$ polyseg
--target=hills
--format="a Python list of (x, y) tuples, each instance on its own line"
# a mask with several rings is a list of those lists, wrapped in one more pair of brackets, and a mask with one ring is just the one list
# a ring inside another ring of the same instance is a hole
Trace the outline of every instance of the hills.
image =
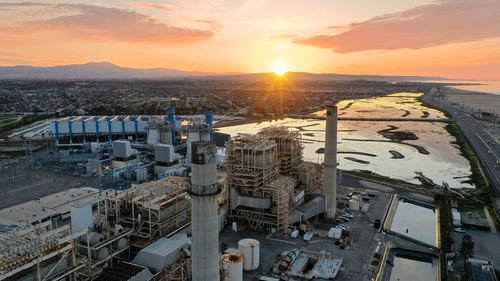
[[(187, 71), (163, 68), (150, 68), (146, 69), (122, 67), (108, 62), (89, 62), (85, 64), (77, 64), (48, 67), (22, 66), (0, 66), (0, 79), (4, 80), (9, 79), (50, 80), (82, 80), (105, 79), (168, 79), (191, 78), (207, 79), (236, 80), (259, 79), (270, 75), (267, 73), (222, 73), (191, 71)], [(333, 74), (330, 73), (322, 74), (300, 72), (292, 72), (287, 75), (292, 79), (325, 81), (330, 80), (364, 80), (394, 82), (412, 81), (433, 80), (449, 80), (441, 77), (415, 76), (399, 76), (365, 75)]]

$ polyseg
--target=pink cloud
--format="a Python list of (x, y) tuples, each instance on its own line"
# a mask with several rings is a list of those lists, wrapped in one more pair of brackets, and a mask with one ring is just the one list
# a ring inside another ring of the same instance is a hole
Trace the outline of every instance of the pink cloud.
[[(446, 0), (438, 3), (420, 6), (396, 13), (379, 16), (363, 22), (340, 26), (328, 27), (330, 29), (342, 32), (334, 35), (320, 35), (303, 38), (291, 38), (294, 43), (330, 49), (337, 53), (345, 53), (372, 50), (391, 50), (404, 48), (417, 49), (452, 43), (475, 41), (487, 38), (500, 37), (500, 1), (496, 0)], [(344, 27), (347, 31), (341, 31)]]
[(34, 10), (32, 11), (25, 11), (24, 14), (28, 16), (36, 16), (43, 15), (47, 13), (46, 11), (38, 10)]
[(26, 22), (17, 27), (9, 28), (13, 34), (30, 34), (56, 32), (60, 32), (74, 38), (82, 40), (103, 41), (120, 41), (136, 43), (178, 44), (181, 43), (192, 43), (209, 39), (215, 35), (212, 31), (208, 31), (175, 27), (160, 22), (147, 15), (141, 14), (133, 11), (80, 4), (60, 4), (55, 7), (76, 13), (73, 15), (61, 16), (42, 21), (34, 21)]
[(40, 6), (49, 6), (51, 5), (46, 3), (30, 2), (6, 2), (4, 3), (0, 3), (0, 9), (4, 9), (19, 8), (23, 7)]
[(219, 31), (223, 26), (223, 25), (216, 21), (210, 20), (199, 19), (194, 21), (197, 22), (207, 24), (213, 29), (211, 30)]
[(155, 4), (148, 2), (142, 2), (133, 4), (135, 6), (141, 8), (146, 8), (155, 9), (168, 12), (168, 11), (172, 11), (174, 9), (170, 6), (166, 5), (161, 5)]

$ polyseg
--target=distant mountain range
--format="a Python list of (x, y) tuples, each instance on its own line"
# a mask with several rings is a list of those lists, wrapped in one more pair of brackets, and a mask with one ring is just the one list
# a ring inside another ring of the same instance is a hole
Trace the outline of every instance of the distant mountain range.
[[(90, 62), (85, 64), (78, 64), (48, 67), (20, 66), (0, 66), (0, 79), (26, 79), (35, 80), (39, 79), (76, 80), (109, 79), (168, 79), (191, 78), (234, 80), (258, 79), (270, 75), (267, 73), (221, 73), (190, 71), (186, 71), (163, 68), (154, 68), (144, 69), (121, 67), (108, 62)], [(359, 80), (382, 81), (392, 82), (436, 80), (449, 80), (441, 77), (411, 76), (398, 76), (364, 75), (332, 74), (320, 74), (300, 72), (293, 72), (288, 74), (291, 79), (310, 80), (319, 80), (323, 81), (332, 80)]]

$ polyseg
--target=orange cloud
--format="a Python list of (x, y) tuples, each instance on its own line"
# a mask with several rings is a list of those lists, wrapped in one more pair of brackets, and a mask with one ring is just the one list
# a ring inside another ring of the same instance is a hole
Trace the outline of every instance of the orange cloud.
[[(446, 0), (438, 3), (420, 6), (396, 13), (379, 16), (363, 22), (350, 24), (345, 26), (348, 30), (335, 35), (321, 35), (309, 37), (304, 39), (298, 38), (293, 39), (294, 43), (330, 49), (337, 53), (345, 53), (372, 50), (392, 50), (405, 48), (418, 49), (452, 43), (473, 41), (500, 36), (500, 1), (496, 0)], [(329, 29), (340, 30), (344, 27), (336, 26)]]
[(209, 39), (215, 35), (212, 31), (208, 31), (176, 27), (165, 24), (151, 18), (150, 16), (127, 10), (80, 4), (60, 4), (55, 7), (76, 13), (75, 15), (61, 16), (42, 21), (34, 21), (26, 22), (17, 27), (13, 27), (8, 29), (13, 34), (31, 34), (55, 32), (59, 32), (80, 40), (101, 41), (121, 41), (134, 43), (167, 44), (192, 43)]

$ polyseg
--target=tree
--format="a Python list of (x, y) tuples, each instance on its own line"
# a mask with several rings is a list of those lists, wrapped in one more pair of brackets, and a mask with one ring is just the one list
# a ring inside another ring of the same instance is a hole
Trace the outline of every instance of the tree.
[(462, 257), (463, 255), (464, 259), (464, 264), (466, 263), (467, 259), (467, 258), (472, 257), (473, 253), (474, 243), (471, 236), (467, 234), (466, 233), (463, 237), (462, 246), (461, 244), (460, 253)]

